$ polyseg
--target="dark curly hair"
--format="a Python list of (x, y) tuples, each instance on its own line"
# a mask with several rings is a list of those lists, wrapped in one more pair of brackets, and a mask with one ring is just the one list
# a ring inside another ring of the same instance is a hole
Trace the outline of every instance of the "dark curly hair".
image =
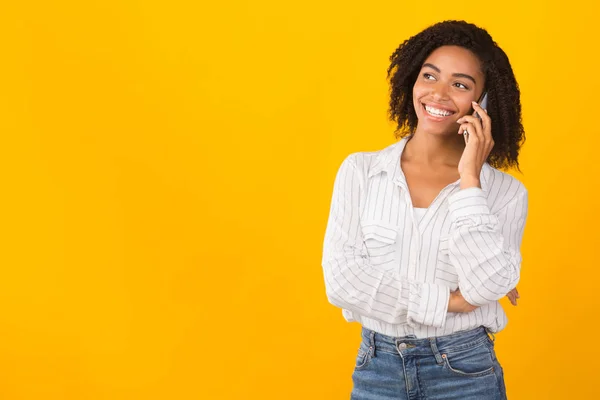
[(495, 144), (487, 160), (494, 168), (505, 169), (515, 167), (519, 170), (518, 155), (525, 138), (521, 115), (520, 91), (509, 61), (504, 51), (499, 47), (486, 30), (465, 21), (448, 20), (433, 25), (403, 42), (390, 57), (391, 63), (387, 71), (390, 87), (389, 119), (398, 125), (394, 135), (398, 138), (414, 133), (418, 122), (413, 102), (412, 91), (420, 70), (427, 57), (437, 48), (446, 45), (460, 46), (473, 52), (480, 60), (485, 78), (485, 89), (488, 94), (488, 103), (487, 110), (492, 122), (492, 136)]

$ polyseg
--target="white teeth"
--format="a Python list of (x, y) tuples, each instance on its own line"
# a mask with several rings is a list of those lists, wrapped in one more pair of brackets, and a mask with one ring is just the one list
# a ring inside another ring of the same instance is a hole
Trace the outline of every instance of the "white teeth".
[(453, 112), (445, 111), (447, 110), (442, 110), (431, 107), (427, 105), (425, 105), (425, 108), (429, 114), (436, 116), (448, 116), (453, 114)]

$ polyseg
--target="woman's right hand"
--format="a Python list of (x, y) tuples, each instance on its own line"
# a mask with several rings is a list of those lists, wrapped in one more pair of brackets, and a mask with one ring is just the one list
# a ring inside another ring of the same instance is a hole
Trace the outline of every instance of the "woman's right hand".
[(450, 312), (461, 313), (470, 312), (479, 307), (472, 305), (465, 300), (460, 291), (460, 288), (455, 291), (450, 293), (450, 298), (447, 311)]

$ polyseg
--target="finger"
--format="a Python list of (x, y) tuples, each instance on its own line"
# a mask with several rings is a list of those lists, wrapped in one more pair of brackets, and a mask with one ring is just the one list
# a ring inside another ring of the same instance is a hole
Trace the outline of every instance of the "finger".
[(478, 103), (474, 102), (473, 103), (473, 109), (476, 111), (477, 115), (481, 120), (482, 128), (483, 128), (483, 132), (487, 132), (488, 130), (491, 134), (491, 120), (488, 114), (486, 109), (481, 108), (481, 107)]
[(463, 140), (464, 138), (465, 145), (468, 145), (471, 134), (470, 129), (469, 124), (463, 124), (461, 125), (460, 125), (457, 133), (463, 135)]
[(482, 121), (482, 127), (483, 139), (489, 144), (493, 143), (493, 139), (491, 131), (491, 120), (488, 114), (487, 115), (487, 110), (483, 109), (478, 103), (472, 102), (474, 110), (476, 110)]
[(507, 294), (507, 296), (509, 299), (512, 305), (516, 305), (515, 299), (513, 294), (512, 293), (508, 293), (510, 294)]
[(516, 297), (519, 298), (520, 298), (520, 296), (516, 287), (515, 286), (514, 290), (516, 294)]
[(475, 151), (477, 159), (483, 162), (488, 155), (494, 143), (491, 140), (491, 134), (484, 134), (480, 119), (476, 117), (470, 116), (464, 116), (456, 120), (462, 122), (464, 127), (464, 124), (470, 125), (474, 128), (472, 130), (467, 127), (469, 134), (469, 141), (475, 141), (473, 151)]
[(517, 298), (517, 294), (515, 290), (516, 289), (512, 289), (512, 290), (508, 292), (507, 296), (512, 300), (510, 301), (516, 303), (518, 296)]
[[(480, 139), (480, 138), (477, 134), (477, 133), (476, 129), (474, 125), (469, 123), (464, 123), (459, 127), (458, 134), (463, 134), (463, 135), (465, 139), (465, 144), (468, 144), (469, 142), (473, 142), (477, 143)], [(467, 133), (467, 135), (465, 135), (465, 130)]]
[(480, 118), (472, 116), (473, 120), (474, 118), (473, 125), (475, 126), (477, 135), (479, 140), (483, 143), (484, 143), (485, 137), (483, 122)]
[(490, 127), (491, 125), (491, 120), (488, 114), (486, 109), (482, 108), (478, 103), (473, 101), (473, 103), (472, 101), (473, 108), (477, 113), (477, 114), (482, 120), (484, 126), (486, 127)]
[(471, 115), (465, 115), (457, 120), (457, 122), (462, 124), (464, 123), (468, 123), (473, 125), (474, 126), (476, 135), (481, 139), (483, 139), (483, 130), (482, 123), (480, 119)]
[(472, 115), (464, 115), (456, 121), (456, 122), (460, 124), (465, 123), (472, 123), (473, 125), (477, 125), (481, 126), (481, 120), (478, 118)]
[(512, 291), (508, 292), (513, 295), (515, 298), (519, 298), (520, 297), (518, 291), (516, 287), (510, 290)]

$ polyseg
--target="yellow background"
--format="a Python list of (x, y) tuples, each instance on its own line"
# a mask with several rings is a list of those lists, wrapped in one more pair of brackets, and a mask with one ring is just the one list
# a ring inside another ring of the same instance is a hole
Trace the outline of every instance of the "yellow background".
[(504, 367), (509, 399), (589, 399), (598, 397), (600, 287), (598, 190), (600, 131), (597, 123), (599, 94), (597, 7), (593, 1), (412, 2), (278, 1), (56, 1), (50, 2), (4, 2), (0, 16), (0, 164), (2, 236), (0, 242), (0, 399), (348, 399), (360, 326), (344, 322), (340, 311), (326, 301), (320, 258), (334, 176), (343, 158), (351, 152), (380, 149), (393, 142), (393, 124), (386, 119), (388, 90), (385, 75), (389, 55), (405, 39), (441, 19), (466, 19), (486, 28), (509, 55), (521, 88), (527, 141), (522, 153), (522, 180), (530, 190), (530, 211), (522, 250), (524, 257), (519, 304), (515, 309), (504, 299), (511, 323), (497, 338), (497, 353)]

